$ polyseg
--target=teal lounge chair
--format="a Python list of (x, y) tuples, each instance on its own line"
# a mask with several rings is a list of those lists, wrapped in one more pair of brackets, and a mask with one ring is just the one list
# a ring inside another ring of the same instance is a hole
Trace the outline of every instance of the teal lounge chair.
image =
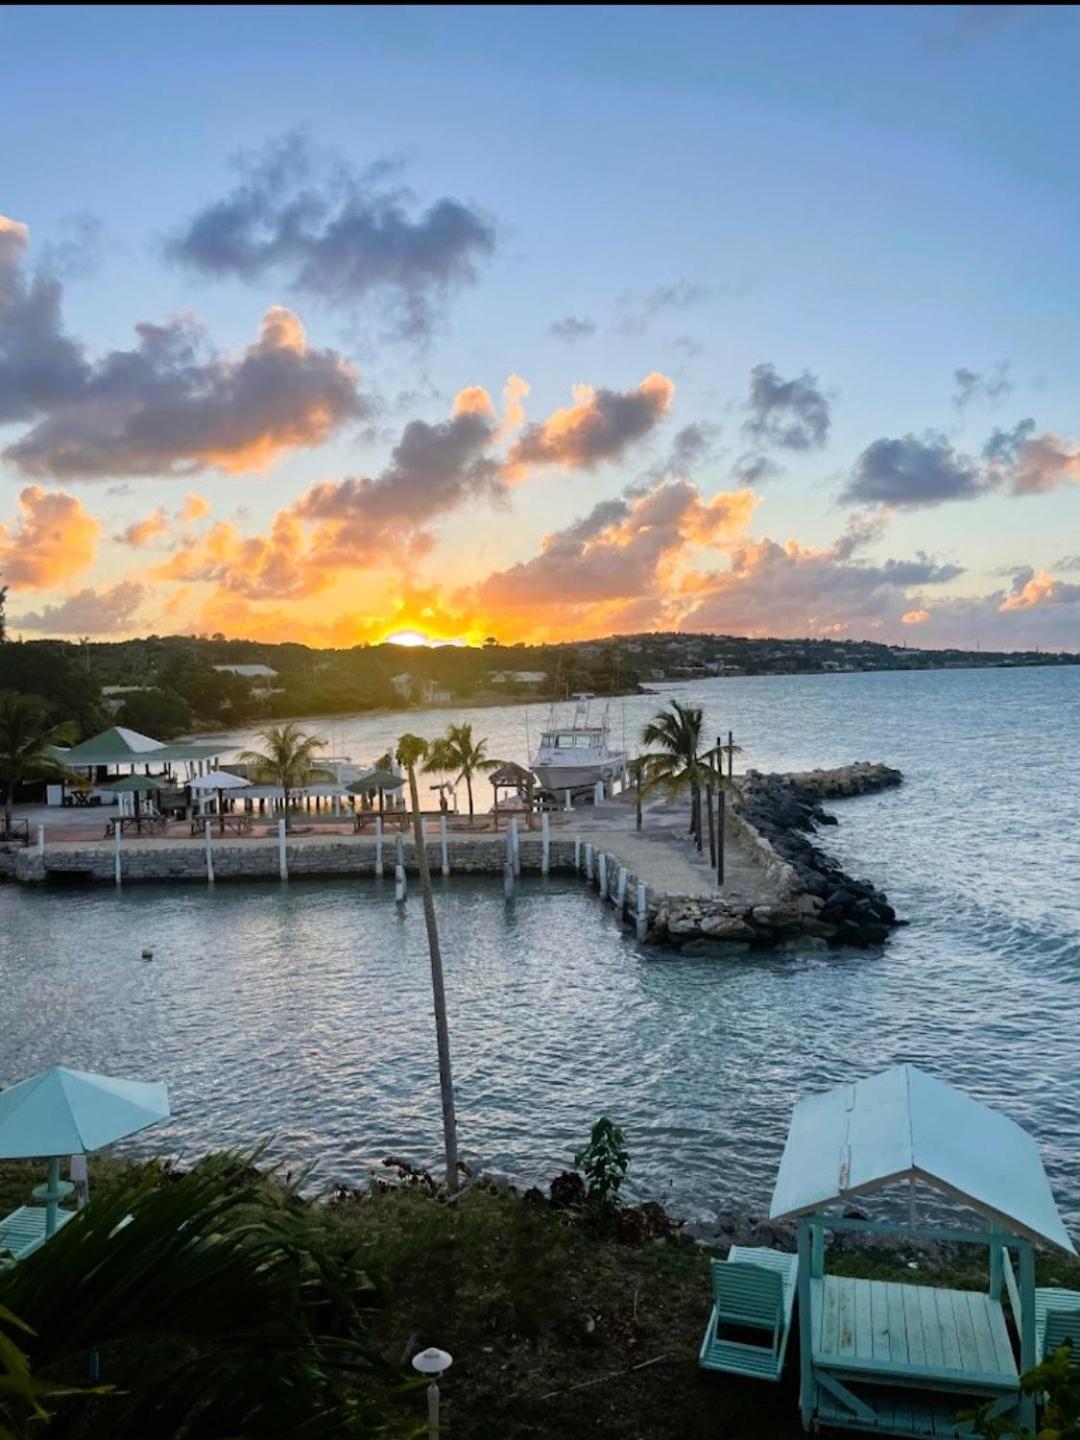
[(1040, 1363), (1069, 1339), (1072, 1343), (1071, 1364), (1080, 1365), (1080, 1292), (1056, 1287), (1039, 1288), (1035, 1289), (1035, 1324), (1036, 1362)]
[[(22, 1206), (0, 1221), (0, 1270), (8, 1268), (16, 1262), (25, 1258), (43, 1245), (46, 1239), (46, 1220), (47, 1206)], [(58, 1230), (71, 1219), (76, 1212), (57, 1210), (56, 1226)]]
[[(702, 1368), (778, 1382), (782, 1372), (790, 1332), (796, 1289), (798, 1256), (764, 1248), (732, 1246), (727, 1259), (711, 1261), (714, 1306), (698, 1358)], [(762, 1342), (756, 1343), (746, 1332), (762, 1332)]]

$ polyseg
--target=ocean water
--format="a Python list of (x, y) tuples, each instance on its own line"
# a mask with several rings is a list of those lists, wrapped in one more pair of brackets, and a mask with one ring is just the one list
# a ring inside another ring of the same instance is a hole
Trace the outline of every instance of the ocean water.
[[(528, 880), (508, 908), (497, 882), (437, 880), (463, 1153), (524, 1180), (547, 1177), (566, 1164), (599, 1113), (611, 1114), (627, 1131), (635, 1191), (699, 1218), (731, 1205), (766, 1207), (792, 1103), (802, 1094), (902, 1060), (914, 1061), (1008, 1112), (1038, 1137), (1063, 1211), (1080, 1223), (1080, 668), (720, 679), (679, 688), (678, 694), (706, 708), (710, 734), (732, 728), (744, 751), (737, 764), (784, 770), (879, 758), (905, 771), (902, 788), (834, 806), (841, 823), (819, 837), (856, 874), (874, 879), (909, 922), (879, 951), (749, 956), (722, 962), (649, 952), (619, 931), (608, 909), (571, 879)], [(400, 916), (389, 885), (367, 880), (301, 883), (40, 891), (0, 886), (0, 1083), (55, 1062), (169, 1082), (175, 1119), (146, 1135), (145, 1147), (185, 1153), (270, 1139), (273, 1153), (296, 1165), (315, 1163), (319, 1179), (359, 1182), (386, 1153), (437, 1161), (440, 1117), (426, 940), (415, 896)], [(336, 719), (326, 727), (335, 749), (371, 759), (406, 727), (430, 736), (447, 724), (446, 711)], [(469, 714), (499, 758), (526, 758), (526, 711), (512, 706)], [(660, 700), (641, 696), (612, 708), (612, 731), (633, 740)], [(527, 716), (534, 742), (543, 710)]]

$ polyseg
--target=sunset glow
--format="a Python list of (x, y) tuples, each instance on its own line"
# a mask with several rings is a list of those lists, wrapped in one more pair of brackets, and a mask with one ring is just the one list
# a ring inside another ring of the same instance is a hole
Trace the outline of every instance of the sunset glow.
[[(41, 97), (34, 57), (50, 44), (48, 13), (19, 6), (5, 98), (36, 143), (9, 155), (0, 207), (0, 571), (12, 636), (208, 634), (327, 647), (546, 642), (652, 630), (861, 637), (928, 647), (1080, 649), (1080, 533), (1080, 439), (1076, 419), (1072, 188), (1056, 105), (1072, 105), (1068, 9), (1002, 7), (979, 28), (915, 6), (873, 12), (722, 7), (687, 10), (674, 31), (659, 8), (621, 11), (614, 51), (601, 12), (584, 11), (573, 54), (520, 10), (506, 13), (497, 67), (481, 11), (420, 9), (405, 53), (374, 11), (282, 11), (198, 127), (177, 127), (163, 172), (130, 73), (150, 75), (163, 114), (189, 108), (188, 15), (180, 9), (64, 12), (74, 55), (85, 40), (99, 59)], [(292, 24), (321, 63), (291, 78), (289, 132), (274, 131), (263, 101), (293, 53)], [(80, 135), (101, 94), (115, 96), (115, 118), (93, 159), (60, 137)], [(697, 68), (702, 55), (753, 76), (765, 54), (769, 81), (756, 99)], [(955, 198), (1007, 218), (972, 252)], [(229, 7), (203, 14), (200, 44), (229, 53)]]

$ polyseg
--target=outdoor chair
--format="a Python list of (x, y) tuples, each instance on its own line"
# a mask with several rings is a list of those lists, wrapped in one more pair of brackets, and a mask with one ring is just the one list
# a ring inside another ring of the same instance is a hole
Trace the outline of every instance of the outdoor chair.
[[(21, 1206), (0, 1222), (0, 1270), (9, 1268), (16, 1262), (25, 1258), (43, 1245), (46, 1239), (46, 1224), (47, 1206)], [(75, 1211), (57, 1210), (56, 1225), (57, 1231), (75, 1215)]]
[(1080, 1292), (1056, 1287), (1035, 1288), (1035, 1324), (1036, 1360), (1039, 1364), (1068, 1340), (1072, 1345), (1071, 1364), (1080, 1366)]
[[(726, 1260), (712, 1260), (711, 1267), (714, 1305), (698, 1358), (702, 1368), (778, 1382), (783, 1369), (790, 1332), (796, 1289), (798, 1256), (764, 1248), (733, 1246)], [(762, 1334), (760, 1342), (753, 1338), (756, 1331)]]

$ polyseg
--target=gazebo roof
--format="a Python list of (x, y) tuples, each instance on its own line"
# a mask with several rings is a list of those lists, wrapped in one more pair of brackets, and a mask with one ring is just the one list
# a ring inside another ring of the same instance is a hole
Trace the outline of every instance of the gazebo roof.
[(86, 767), (132, 764), (163, 764), (184, 761), (208, 759), (220, 754), (229, 747), (226, 743), (182, 742), (167, 744), (124, 727), (114, 726), (70, 748), (53, 747), (54, 756), (67, 766)]
[(488, 778), (493, 786), (525, 785), (530, 786), (535, 784), (535, 778), (531, 771), (514, 762), (505, 762), (492, 771)]
[(161, 742), (124, 727), (115, 726), (62, 752), (65, 763), (71, 765), (91, 765), (121, 763), (139, 763), (155, 760), (158, 752), (165, 748)]
[(1058, 1210), (1034, 1139), (1008, 1117), (912, 1065), (902, 1065), (803, 1099), (795, 1105), (771, 1205), (770, 1218), (791, 1218), (908, 1179), (918, 1179), (967, 1204), (1013, 1231), (1075, 1252)]

